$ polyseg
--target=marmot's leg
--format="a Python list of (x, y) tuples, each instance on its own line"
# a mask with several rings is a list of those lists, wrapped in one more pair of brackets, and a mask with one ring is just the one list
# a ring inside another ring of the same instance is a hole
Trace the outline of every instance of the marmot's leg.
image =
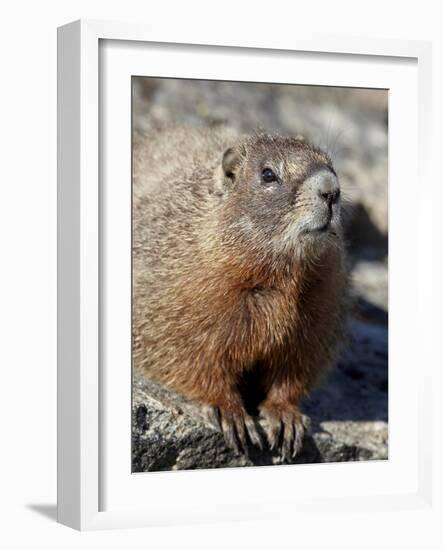
[(273, 384), (270, 388), (266, 398), (260, 405), (260, 415), (264, 420), (264, 429), (271, 449), (279, 449), (281, 454), (282, 458), (286, 460), (295, 456), (300, 451), (303, 441), (304, 434), (309, 426), (309, 419), (301, 413), (299, 406), (301, 399), (301, 394), (297, 389), (296, 385), (289, 382), (280, 381)]

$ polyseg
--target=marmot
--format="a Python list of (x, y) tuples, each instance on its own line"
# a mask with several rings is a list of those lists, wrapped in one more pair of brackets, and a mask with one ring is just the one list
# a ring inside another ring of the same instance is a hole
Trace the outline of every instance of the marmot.
[(227, 444), (232, 448), (246, 452), (248, 441), (261, 447), (261, 432), (247, 406), (244, 389), (248, 380), (255, 380), (257, 407), (271, 449), (277, 448), (285, 459), (295, 455), (301, 446), (306, 424), (299, 405), (334, 358), (343, 332), (347, 281), (340, 213), (340, 187), (331, 160), (324, 152), (301, 139), (258, 132), (250, 136), (238, 137), (230, 130), (202, 130), (181, 128), (161, 131), (135, 140), (133, 156), (133, 361), (136, 369), (206, 406), (222, 430)]

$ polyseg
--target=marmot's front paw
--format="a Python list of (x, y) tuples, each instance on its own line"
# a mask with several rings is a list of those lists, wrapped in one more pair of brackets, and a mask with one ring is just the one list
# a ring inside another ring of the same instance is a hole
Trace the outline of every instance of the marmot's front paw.
[(279, 449), (280, 454), (283, 460), (294, 458), (301, 449), (305, 432), (309, 429), (309, 418), (302, 414), (297, 408), (286, 409), (280, 409), (276, 407), (261, 406), (260, 411), (260, 415), (264, 422), (264, 428), (271, 450)]
[(210, 406), (206, 406), (204, 410), (207, 417), (210, 422), (222, 431), (227, 446), (231, 449), (238, 453), (248, 454), (248, 441), (261, 449), (263, 448), (262, 440), (256, 427), (254, 419), (246, 413), (243, 407), (227, 410), (222, 408)]

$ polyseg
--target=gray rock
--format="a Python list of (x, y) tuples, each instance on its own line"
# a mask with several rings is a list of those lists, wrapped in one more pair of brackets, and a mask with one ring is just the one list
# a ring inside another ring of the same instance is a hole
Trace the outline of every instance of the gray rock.
[[(304, 410), (312, 421), (311, 433), (305, 437), (302, 452), (290, 463), (312, 463), (386, 459), (388, 455), (388, 420), (387, 331), (385, 327), (353, 320), (350, 326), (348, 345), (337, 366), (332, 369), (324, 382), (304, 405)], [(225, 446), (223, 436), (206, 419), (199, 406), (150, 380), (135, 377), (133, 385), (132, 443), (133, 472), (282, 464), (278, 454), (267, 449), (263, 451), (250, 447), (249, 456), (236, 454)]]
[(369, 302), (380, 308), (388, 310), (388, 268), (387, 261), (367, 261), (363, 260), (355, 263), (351, 275), (352, 284), (356, 295), (363, 297)]
[(387, 325), (388, 321), (388, 264), (386, 260), (381, 261), (377, 260), (373, 261), (354, 259), (354, 264), (351, 270), (351, 293), (353, 298), (354, 308), (354, 315), (361, 319)]

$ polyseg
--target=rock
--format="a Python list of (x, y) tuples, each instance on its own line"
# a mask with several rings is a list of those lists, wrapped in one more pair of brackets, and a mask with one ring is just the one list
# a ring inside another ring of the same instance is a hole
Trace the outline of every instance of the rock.
[(360, 319), (382, 324), (387, 325), (388, 321), (388, 265), (386, 260), (372, 260), (353, 258), (353, 265), (351, 271), (351, 293), (353, 304), (353, 314)]
[[(307, 463), (386, 459), (388, 455), (388, 424), (387, 331), (385, 327), (353, 320), (350, 326), (349, 343), (337, 366), (332, 369), (324, 382), (304, 405), (304, 411), (310, 416), (312, 424), (311, 433), (305, 437), (302, 452), (290, 463)], [(133, 385), (132, 444), (133, 472), (282, 464), (280, 457), (268, 449), (261, 451), (251, 446), (249, 456), (236, 454), (225, 446), (223, 436), (206, 419), (202, 413), (200, 407), (153, 381), (135, 377)]]

